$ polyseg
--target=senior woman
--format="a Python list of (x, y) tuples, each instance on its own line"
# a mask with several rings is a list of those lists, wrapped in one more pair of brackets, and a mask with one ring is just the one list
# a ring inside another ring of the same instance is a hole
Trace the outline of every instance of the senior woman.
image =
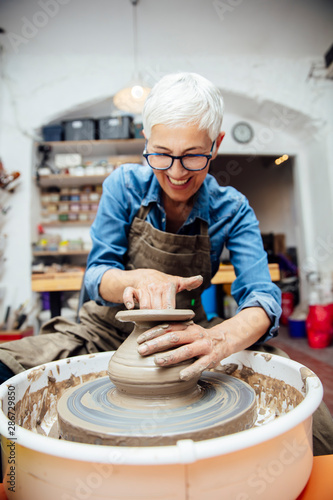
[[(143, 115), (143, 122), (146, 145), (144, 153), (148, 166), (126, 165), (115, 171), (104, 184), (99, 211), (91, 231), (93, 248), (89, 257), (85, 281), (90, 297), (96, 302), (117, 310), (116, 304), (123, 303), (130, 309), (134, 307), (159, 309), (173, 307), (194, 309), (196, 316), (193, 324), (155, 329), (145, 336), (146, 341), (140, 345), (139, 352), (143, 355), (157, 353), (155, 360), (158, 365), (165, 366), (196, 357), (191, 367), (181, 371), (181, 377), (185, 379), (214, 366), (226, 356), (273, 336), (276, 332), (280, 313), (280, 291), (271, 281), (257, 221), (244, 196), (231, 188), (222, 188), (208, 172), (210, 163), (216, 156), (224, 135), (221, 131), (223, 103), (219, 90), (203, 77), (193, 74), (173, 74), (165, 77), (154, 87), (145, 104)], [(218, 269), (219, 260), (224, 244), (228, 247), (237, 277), (233, 287), (233, 294), (240, 307), (235, 317), (218, 324), (208, 324), (200, 300), (201, 292), (210, 285), (211, 278)], [(175, 345), (179, 347), (166, 355), (162, 352)]]
[[(115, 315), (121, 309), (138, 307), (142, 309), (189, 308), (195, 311), (194, 322), (160, 326), (149, 331), (139, 341), (138, 351), (142, 355), (156, 353), (155, 361), (158, 366), (167, 366), (193, 358), (191, 365), (180, 372), (180, 377), (185, 380), (200, 374), (203, 370), (214, 367), (224, 358), (235, 352), (260, 344), (276, 335), (280, 313), (280, 290), (271, 280), (257, 220), (245, 196), (230, 187), (221, 187), (208, 172), (210, 163), (216, 156), (224, 135), (221, 129), (223, 113), (223, 101), (219, 91), (212, 83), (197, 74), (181, 73), (164, 76), (155, 86), (146, 100), (143, 112), (143, 121), (146, 143), (144, 155), (147, 165), (124, 165), (115, 170), (105, 181), (97, 215), (91, 229), (93, 247), (88, 259), (85, 282), (90, 299), (80, 310), (80, 324), (74, 324), (60, 317), (53, 319), (44, 325), (40, 335), (2, 345), (0, 352), (0, 372), (3, 380), (16, 373), (36, 365), (65, 357), (116, 349), (130, 333), (132, 325), (117, 321)], [(233, 318), (223, 321), (217, 317), (208, 323), (200, 298), (219, 266), (219, 258), (225, 245), (228, 249), (237, 276), (232, 286), (232, 293), (238, 304), (237, 314)], [(324, 443), (326, 437), (317, 438)]]

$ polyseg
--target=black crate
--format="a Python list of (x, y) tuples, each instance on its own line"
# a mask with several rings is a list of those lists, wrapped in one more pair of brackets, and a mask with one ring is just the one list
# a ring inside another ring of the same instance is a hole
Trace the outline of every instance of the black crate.
[(61, 124), (53, 124), (55, 125), (50, 125), (42, 127), (42, 132), (43, 140), (46, 142), (58, 141), (62, 141), (63, 139), (63, 128)]
[(133, 118), (130, 116), (120, 116), (114, 117), (109, 117), (100, 118), (97, 122), (98, 134), (99, 139), (128, 139), (134, 137), (133, 122)]
[(96, 131), (95, 120), (91, 119), (77, 119), (63, 122), (64, 132), (64, 140), (69, 141), (90, 140), (94, 140), (96, 137)]
[(144, 138), (143, 131), (143, 124), (141, 123), (135, 123), (134, 126), (134, 137), (137, 138), (142, 139)]

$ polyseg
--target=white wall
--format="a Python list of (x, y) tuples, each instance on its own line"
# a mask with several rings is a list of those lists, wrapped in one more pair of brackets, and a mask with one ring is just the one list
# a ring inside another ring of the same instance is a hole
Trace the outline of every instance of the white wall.
[[(146, 80), (152, 84), (165, 73), (182, 70), (199, 72), (216, 83), (224, 94), (226, 107), (225, 128), (227, 135), (222, 147), (226, 153), (277, 154), (284, 152), (295, 156), (296, 202), (301, 217), (298, 238), (303, 268), (309, 264), (333, 268), (333, 231), (328, 214), (332, 215), (333, 184), (332, 165), (332, 81), (307, 78), (312, 64), (322, 65), (322, 56), (331, 43), (332, 2), (313, 0), (254, 0), (247, 2), (239, 0), (214, 1), (196, 0), (141, 0), (137, 8), (139, 35), (138, 47), (140, 67)], [(133, 64), (131, 6), (129, 0), (18, 0), (0, 3), (0, 24), (8, 33), (1, 37), (4, 50), (2, 57), (0, 124), (0, 153), (7, 171), (20, 170), (23, 181), (13, 196), (13, 208), (6, 224), (8, 236), (6, 271), (1, 278), (8, 288), (8, 297), (14, 307), (30, 296), (30, 234), (31, 230), (30, 207), (32, 200), (32, 162), (33, 142), (39, 128), (60, 115), (73, 112), (82, 106), (108, 99), (132, 78)], [(253, 142), (246, 148), (238, 147), (229, 134), (231, 127), (239, 118), (251, 121), (256, 133)], [(323, 260), (317, 247), (324, 239), (327, 249)]]

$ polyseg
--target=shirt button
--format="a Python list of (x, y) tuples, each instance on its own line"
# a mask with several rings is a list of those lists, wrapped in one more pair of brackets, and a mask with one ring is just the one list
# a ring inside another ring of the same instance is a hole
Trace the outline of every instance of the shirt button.
[(164, 217), (162, 220), (163, 224), (164, 223), (166, 219)]

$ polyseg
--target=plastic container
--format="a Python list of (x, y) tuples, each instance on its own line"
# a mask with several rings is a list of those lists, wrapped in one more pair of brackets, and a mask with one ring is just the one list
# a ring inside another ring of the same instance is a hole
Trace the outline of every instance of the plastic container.
[(288, 320), (289, 336), (295, 338), (306, 338), (307, 335), (306, 330), (306, 320), (304, 319), (293, 319), (289, 316)]
[(49, 125), (42, 128), (42, 132), (43, 140), (47, 142), (58, 141), (62, 141), (63, 139), (63, 128), (61, 124), (55, 124), (53, 125)]
[(95, 129), (95, 121), (92, 119), (86, 118), (88, 119), (80, 119), (68, 121), (63, 122), (64, 132), (64, 140), (69, 141), (69, 140), (73, 141), (86, 140), (93, 140), (96, 138)]
[(33, 336), (33, 327), (27, 327), (26, 329), (22, 330), (8, 330), (0, 331), (0, 343), (9, 342), (17, 340), (21, 340), (21, 339), (29, 336)]
[(332, 340), (333, 333), (333, 329), (331, 311), (331, 305), (330, 304), (326, 305), (309, 305), (309, 312), (306, 321), (306, 329), (309, 346), (313, 348), (324, 348), (329, 346)]
[(143, 124), (141, 123), (134, 123), (134, 137), (139, 139), (143, 139), (144, 138), (143, 131)]
[(206, 314), (208, 320), (214, 317), (218, 316), (217, 309), (216, 285), (212, 285), (202, 293), (201, 298), (202, 304)]
[(134, 137), (133, 124), (133, 118), (130, 116), (119, 116), (117, 117), (108, 117), (102, 118), (97, 121), (97, 132), (99, 140), (114, 139), (126, 139)]
[(292, 313), (294, 309), (294, 301), (295, 303), (294, 295), (292, 292), (286, 291), (287, 292), (282, 292), (282, 296), (281, 303), (282, 311), (281, 315), (280, 322), (283, 325), (288, 325), (288, 319), (289, 317)]

